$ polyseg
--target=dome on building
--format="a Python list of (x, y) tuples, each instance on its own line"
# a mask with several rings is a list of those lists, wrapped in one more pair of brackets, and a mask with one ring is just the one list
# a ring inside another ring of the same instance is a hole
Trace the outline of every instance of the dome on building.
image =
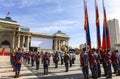
[(60, 31), (59, 31), (52, 36), (63, 37), (69, 38), (69, 36), (64, 33), (63, 33)]

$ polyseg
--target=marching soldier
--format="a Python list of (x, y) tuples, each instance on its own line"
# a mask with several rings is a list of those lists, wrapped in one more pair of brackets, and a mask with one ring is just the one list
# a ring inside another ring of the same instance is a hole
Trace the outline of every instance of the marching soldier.
[(98, 73), (98, 77), (101, 77), (101, 67), (100, 66), (101, 62), (100, 59), (101, 61), (100, 49), (98, 49), (97, 51), (96, 49), (97, 57), (97, 61)]
[[(119, 59), (119, 55), (118, 50), (115, 50), (114, 52), (113, 59), (114, 57), (113, 64), (114, 62), (114, 67), (113, 67), (116, 73), (116, 75), (120, 75), (120, 68)], [(111, 57), (112, 59), (112, 56)]]
[(118, 75), (117, 74), (117, 63), (118, 63), (116, 51), (114, 50), (112, 53), (111, 57), (113, 69), (114, 70), (114, 74)]
[(17, 51), (16, 55), (15, 68), (15, 78), (19, 78), (20, 70), (21, 70), (22, 58), (23, 54), (20, 48), (18, 48), (18, 53)]
[(62, 53), (60, 54), (61, 60), (61, 65), (63, 65), (64, 59), (64, 53)]
[(83, 75), (84, 75), (84, 79), (89, 79), (88, 75), (89, 75), (88, 63), (88, 59), (89, 57), (87, 53), (86, 54), (85, 49), (83, 49), (82, 53), (80, 55), (80, 61), (82, 69)]
[(58, 68), (58, 64), (59, 58), (58, 52), (56, 52), (54, 57), (55, 67), (56, 68)]
[(31, 52), (31, 66), (34, 66), (34, 62), (35, 56), (34, 52)]
[(107, 75), (107, 71), (106, 67), (105, 58), (106, 51), (104, 49), (103, 51), (101, 50), (100, 54), (101, 52), (101, 59), (102, 57), (101, 62), (103, 66), (104, 74), (105, 77)]
[(27, 51), (27, 59), (29, 65), (30, 63), (30, 56), (31, 56), (30, 52)]
[(70, 60), (68, 53), (67, 55), (67, 51), (64, 56), (64, 60), (65, 66), (66, 71), (64, 72), (68, 72), (69, 68), (69, 58)]
[(73, 54), (71, 53), (69, 54), (70, 60), (70, 67), (72, 67), (73, 61), (72, 63), (73, 58)]
[(92, 49), (91, 53), (89, 55), (90, 66), (92, 74), (92, 77), (95, 79), (97, 79), (98, 75), (98, 71), (97, 62), (97, 54), (95, 49)]
[(112, 65), (111, 57), (110, 50), (107, 50), (105, 56), (106, 69), (107, 73), (107, 78), (112, 78), (112, 74), (111, 63)]
[(43, 62), (44, 74), (47, 75), (48, 75), (48, 70), (49, 58), (47, 51), (43, 57)]
[(75, 52), (72, 52), (72, 63), (73, 65), (76, 59), (76, 55)]
[(23, 55), (24, 61), (25, 64), (27, 61), (27, 53), (25, 51)]
[(39, 68), (40, 60), (40, 56), (39, 52), (38, 52), (35, 57), (36, 59), (36, 70), (40, 69)]

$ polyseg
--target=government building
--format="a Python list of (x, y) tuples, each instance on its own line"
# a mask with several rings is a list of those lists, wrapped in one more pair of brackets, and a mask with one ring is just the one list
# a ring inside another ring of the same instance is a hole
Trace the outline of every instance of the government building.
[(69, 36), (64, 33), (60, 32), (62, 31), (57, 31), (59, 32), (52, 34), (54, 35), (39, 33), (30, 32), (30, 28), (22, 26), (16, 21), (15, 21), (11, 19), (13, 18), (9, 17), (4, 18), (6, 19), (0, 18), (0, 54), (7, 53), (8, 53), (12, 50), (16, 48), (20, 48), (19, 47), (23, 49), (25, 52), (26, 50), (33, 51), (40, 51), (38, 50), (47, 51), (61, 51), (61, 48), (63, 45), (68, 46), (69, 42)]
[(120, 30), (119, 25), (119, 21), (116, 19), (110, 19), (112, 20), (108, 20), (109, 31), (110, 37), (111, 49), (118, 49), (120, 53), (120, 33), (119, 28)]

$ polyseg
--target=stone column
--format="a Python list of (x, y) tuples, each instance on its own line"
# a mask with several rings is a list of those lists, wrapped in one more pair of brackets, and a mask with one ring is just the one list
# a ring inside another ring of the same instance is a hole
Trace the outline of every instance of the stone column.
[(27, 40), (27, 49), (29, 49), (29, 47), (30, 37), (28, 35)]
[(14, 46), (15, 42), (15, 30), (13, 33), (12, 45), (12, 49), (14, 49), (14, 48), (15, 44)]
[(60, 41), (59, 39), (59, 50), (61, 50), (61, 46)]
[(22, 47), (24, 46), (25, 42), (25, 36), (23, 35)]
[(57, 40), (55, 38), (55, 45), (54, 43), (55, 47), (55, 50), (57, 50)]
[(20, 46), (20, 35), (18, 33), (18, 49)]

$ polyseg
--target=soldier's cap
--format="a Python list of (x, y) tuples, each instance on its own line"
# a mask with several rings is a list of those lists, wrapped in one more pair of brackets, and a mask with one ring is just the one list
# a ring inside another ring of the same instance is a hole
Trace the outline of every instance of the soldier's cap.
[(22, 48), (18, 48), (18, 51), (22, 50), (20, 49)]
[(96, 51), (95, 47), (94, 49), (93, 47), (92, 51)]
[(84, 51), (86, 51), (86, 48), (81, 49)]

